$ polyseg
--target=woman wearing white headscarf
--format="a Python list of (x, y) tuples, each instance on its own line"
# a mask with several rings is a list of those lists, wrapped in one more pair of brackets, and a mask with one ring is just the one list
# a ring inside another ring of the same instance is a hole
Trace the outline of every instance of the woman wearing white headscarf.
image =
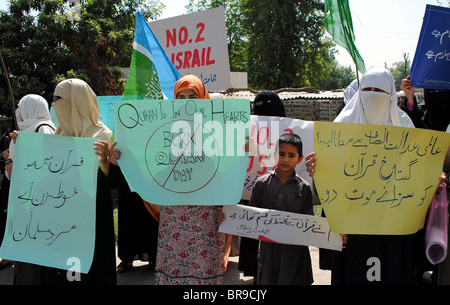
[[(26, 131), (37, 132), (51, 134), (55, 132), (56, 128), (53, 122), (52, 122), (47, 101), (42, 97), (38, 95), (34, 94), (28, 94), (22, 98), (19, 102), (18, 107), (15, 112), (16, 117), (19, 131)], [(14, 153), (15, 141), (10, 141), (10, 159), (13, 159)], [(12, 133), (13, 137), (17, 136), (17, 131)]]
[(356, 79), (351, 82), (351, 84), (345, 89), (344, 94), (344, 104), (347, 105), (348, 103), (357, 91), (358, 91), (359, 87), (359, 83), (358, 79)]
[(52, 122), (47, 101), (43, 97), (34, 94), (30, 94), (23, 97), (19, 102), (18, 107), (16, 110), (16, 116), (19, 129), (23, 131), (29, 131), (40, 132), (44, 133), (53, 134), (56, 128), (53, 122)]
[[(358, 235), (344, 235), (344, 241), (345, 247), (342, 252), (332, 251), (330, 259), (332, 274), (332, 284), (412, 284), (414, 276), (414, 234), (410, 235)], [(414, 128), (413, 123), (406, 113), (397, 107), (397, 98), (394, 79), (391, 73), (385, 69), (370, 69), (361, 78), (359, 89), (334, 121), (336, 122), (361, 123), (394, 126), (409, 127)], [(370, 281), (367, 275), (372, 264), (368, 264), (370, 258), (379, 258), (381, 279), (376, 281)], [(316, 159), (315, 154), (311, 153), (306, 158), (307, 171), (313, 176)]]
[[(48, 103), (43, 97), (35, 94), (30, 94), (23, 97), (19, 102), (18, 107), (15, 112), (18, 128), (20, 131), (41, 132), (39, 133), (53, 134), (56, 128), (51, 120)], [(19, 262), (14, 262), (14, 284), (19, 285), (36, 285), (41, 284), (42, 267), (34, 264)], [(13, 163), (11, 163), (5, 167), (6, 171), (5, 172), (8, 179), (3, 179), (2, 190), (3, 191), (9, 192), (9, 179), (11, 172)], [(11, 141), (9, 149), (10, 152), (9, 157), (12, 161), (16, 147), (14, 141)], [(16, 138), (17, 134), (17, 131), (13, 131), (11, 135)], [(2, 204), (2, 212), (7, 209), (7, 205), (3, 208)]]
[(414, 128), (412, 121), (406, 113), (397, 106), (397, 97), (394, 78), (389, 70), (385, 69), (370, 69), (361, 77), (359, 89), (353, 96), (334, 121), (335, 122), (365, 123), (369, 124), (395, 126), (410, 127)]
[[(47, 101), (41, 96), (33, 94), (30, 94), (23, 97), (19, 102), (18, 107), (15, 112), (18, 128), (21, 131), (27, 131), (53, 134), (56, 128), (53, 122), (52, 122)], [(10, 135), (14, 140), (10, 142), (9, 151), (9, 159), (13, 160), (14, 156), (15, 146), (15, 139), (18, 135), (18, 131), (14, 130)], [(5, 173), (9, 180), (11, 174), (12, 164), (5, 166)]]
[[(81, 274), (81, 281), (72, 284), (117, 284), (115, 264), (115, 243), (112, 200), (110, 190), (107, 185), (106, 178), (109, 174), (109, 163), (107, 155), (113, 135), (112, 131), (106, 127), (100, 119), (98, 101), (96, 95), (87, 83), (79, 79), (68, 79), (59, 83), (55, 89), (53, 106), (59, 125), (55, 133), (63, 136), (99, 138), (100, 140), (94, 143), (94, 148), (99, 160), (99, 167), (97, 183), (95, 243), (94, 255), (91, 267), (87, 274)], [(68, 284), (66, 272), (52, 268), (46, 268), (45, 284)]]

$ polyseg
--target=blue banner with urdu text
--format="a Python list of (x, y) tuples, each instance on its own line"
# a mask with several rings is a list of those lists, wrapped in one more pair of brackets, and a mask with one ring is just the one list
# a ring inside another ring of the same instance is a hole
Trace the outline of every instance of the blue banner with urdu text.
[(431, 5), (427, 5), (420, 35), (414, 58), (411, 69), (411, 78), (413, 87), (429, 89), (439, 89), (450, 90), (450, 8), (435, 6)]

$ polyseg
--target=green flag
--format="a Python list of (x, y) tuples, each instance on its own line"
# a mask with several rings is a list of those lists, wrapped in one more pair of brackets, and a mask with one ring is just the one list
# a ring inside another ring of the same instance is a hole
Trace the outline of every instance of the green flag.
[(137, 11), (136, 16), (135, 40), (134, 40), (132, 57), (129, 74), (123, 96), (126, 99), (154, 99), (173, 98), (173, 89), (177, 79), (181, 76), (167, 57), (164, 51), (142, 15)]
[(133, 99), (163, 99), (163, 95), (161, 89), (158, 76), (153, 59), (154, 58), (148, 56), (137, 50), (136, 46), (134, 46), (130, 67), (130, 71), (126, 86), (123, 95), (125, 97)]
[(364, 61), (358, 51), (354, 43), (355, 37), (353, 30), (352, 18), (349, 6), (348, 0), (325, 0), (325, 19), (324, 21), (325, 27), (335, 42), (347, 50), (350, 54), (358, 70), (363, 73), (366, 71)]

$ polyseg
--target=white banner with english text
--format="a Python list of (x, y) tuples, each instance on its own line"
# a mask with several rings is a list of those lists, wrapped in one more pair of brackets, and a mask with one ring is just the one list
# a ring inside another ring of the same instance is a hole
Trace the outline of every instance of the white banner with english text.
[(219, 91), (231, 88), (231, 80), (226, 31), (224, 7), (219, 7), (213, 9), (150, 22), (149, 25), (170, 60), (181, 75), (190, 74), (196, 75), (200, 77), (209, 91)]

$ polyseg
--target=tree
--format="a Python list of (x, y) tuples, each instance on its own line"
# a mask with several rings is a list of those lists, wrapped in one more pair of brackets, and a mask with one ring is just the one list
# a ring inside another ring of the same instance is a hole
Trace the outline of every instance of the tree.
[[(0, 12), (0, 51), (9, 70), (4, 73), (9, 75), (14, 95), (17, 98), (29, 93), (43, 94), (48, 88), (48, 84), (52, 79), (54, 73), (56, 58), (63, 62), (71, 62), (71, 55), (63, 48), (57, 45), (55, 41), (47, 31), (38, 31), (38, 26), (43, 23), (37, 17), (33, 16), (32, 10), (39, 10), (42, 6), (35, 3), (29, 3), (26, 1), (11, 1), (9, 13), (5, 12)], [(0, 95), (2, 101), (5, 101), (9, 94), (6, 82), (2, 81)], [(3, 108), (1, 113), (11, 115), (10, 107), (3, 103)], [(47, 11), (52, 10), (48, 4)], [(6, 76), (2, 74), (2, 79)]]
[(249, 84), (255, 88), (274, 89), (285, 87), (296, 87), (304, 85), (306, 76), (304, 72), (307, 63), (315, 60), (315, 51), (321, 47), (321, 38), (324, 32), (323, 23), (323, 17), (324, 3), (318, 0), (297, 1), (289, 0), (243, 0), (244, 23), (249, 32), (248, 61)]
[(403, 53), (403, 61), (400, 61), (393, 63), (392, 67), (390, 68), (389, 69), (393, 75), (395, 82), (397, 91), (401, 90), (401, 86), (402, 80), (408, 76), (410, 72), (411, 66), (411, 61), (409, 57), (409, 53)]
[(299, 1), (285, 0), (270, 1), (266, 0), (191, 0), (186, 7), (190, 13), (221, 6), (225, 7), (228, 45), (231, 71), (248, 71), (250, 86), (257, 89), (278, 89), (284, 87), (297, 87), (312, 86), (319, 89), (336, 89), (346, 87), (355, 77), (350, 67), (343, 67), (338, 64), (335, 58), (335, 43), (325, 33), (323, 26), (323, 2), (316, 0)]
[(302, 85), (305, 86), (312, 87), (325, 90), (346, 88), (355, 78), (355, 74), (350, 66), (344, 67), (346, 66), (339, 65), (335, 57), (337, 51), (335, 48), (335, 44), (329, 36), (324, 35), (321, 39), (316, 50), (308, 50), (308, 53), (312, 54), (311, 59), (306, 64), (303, 72), (304, 78)]
[[(51, 103), (54, 88), (60, 80), (71, 77), (78, 77), (88, 82), (98, 95), (106, 95), (119, 94), (123, 91), (124, 83), (120, 66), (129, 66), (134, 35), (135, 15), (137, 8), (146, 18), (156, 19), (164, 7), (159, 0), (71, 0), (76, 6), (71, 8), (66, 0), (11, 0), (8, 12), (0, 11), (0, 51), (6, 63), (13, 90), (14, 96), (17, 100), (28, 93), (41, 94)], [(0, 113), (11, 115), (6, 103), (9, 96), (5, 82), (0, 82), (0, 100), (3, 107)]]
[(227, 35), (228, 50), (229, 56), (230, 70), (236, 72), (246, 71), (247, 53), (246, 53), (248, 42), (246, 38), (246, 30), (242, 22), (241, 0), (190, 0), (188, 5), (186, 7), (190, 13), (223, 6), (225, 10), (225, 19)]

